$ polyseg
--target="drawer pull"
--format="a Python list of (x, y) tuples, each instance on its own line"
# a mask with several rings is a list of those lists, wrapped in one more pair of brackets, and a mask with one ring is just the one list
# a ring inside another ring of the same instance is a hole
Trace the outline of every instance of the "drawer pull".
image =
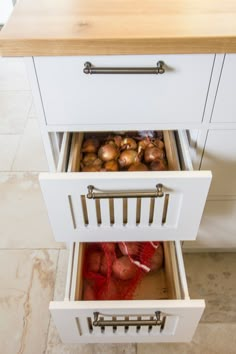
[(156, 67), (95, 67), (89, 62), (85, 62), (83, 72), (86, 74), (164, 74), (165, 72), (164, 66), (164, 62), (162, 61), (158, 61)]
[(161, 184), (157, 184), (156, 186), (156, 190), (152, 191), (119, 191), (99, 192), (95, 192), (93, 191), (97, 189), (94, 186), (90, 185), (87, 187), (88, 189), (87, 199), (96, 199), (117, 198), (155, 198), (162, 197), (164, 196), (163, 189), (163, 185)]
[(149, 316), (154, 318), (149, 320), (145, 319), (130, 320), (128, 319), (121, 320), (117, 319), (108, 320), (100, 319), (99, 316), (99, 312), (94, 312), (94, 317), (93, 326), (98, 327), (108, 327), (115, 326), (113, 327), (122, 326), (126, 327), (133, 326), (161, 326), (161, 329), (163, 329), (165, 321), (165, 317), (164, 315), (161, 319), (161, 313), (160, 311), (156, 311), (154, 316)]

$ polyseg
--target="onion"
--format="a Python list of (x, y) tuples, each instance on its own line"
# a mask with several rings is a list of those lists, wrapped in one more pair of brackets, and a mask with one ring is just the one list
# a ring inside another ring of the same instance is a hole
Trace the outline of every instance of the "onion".
[(140, 141), (139, 140), (138, 147), (138, 153), (140, 153), (147, 148), (150, 144), (151, 143), (149, 138), (147, 137), (145, 138)]
[(144, 164), (140, 162), (141, 163), (135, 163), (130, 166), (128, 170), (129, 171), (148, 171), (148, 167)]
[(92, 153), (97, 152), (98, 149), (100, 144), (99, 145), (99, 140), (95, 138), (90, 138), (86, 139), (83, 143), (82, 148), (82, 152)]
[(119, 171), (119, 166), (116, 160), (113, 160), (105, 162), (104, 166), (105, 170), (105, 171), (116, 172), (114, 171)]
[(123, 138), (120, 145), (121, 149), (122, 150), (126, 150), (124, 149), (129, 150), (135, 150), (137, 148), (137, 144), (135, 140), (133, 138), (125, 137), (127, 138)]
[(103, 161), (107, 161), (116, 160), (118, 158), (119, 154), (119, 152), (117, 146), (114, 144), (108, 144), (110, 143), (103, 145), (99, 148), (98, 153), (98, 157)]
[(86, 153), (84, 156), (83, 160), (82, 161), (82, 165), (84, 166), (88, 166), (92, 165), (95, 160), (97, 159), (97, 155), (94, 153)]
[(150, 165), (150, 170), (153, 171), (164, 171), (168, 170), (168, 168), (167, 163), (165, 159), (160, 160), (152, 161)]
[(162, 150), (164, 149), (164, 142), (161, 140), (157, 138), (152, 140), (152, 144), (156, 147)]
[(98, 172), (99, 170), (99, 169), (93, 166), (84, 166), (86, 167), (82, 167), (82, 172)]
[(164, 158), (164, 154), (163, 150), (160, 149), (156, 147), (147, 147), (144, 154), (144, 159), (146, 163), (149, 163), (156, 160), (162, 159)]
[(131, 150), (126, 150), (121, 153), (118, 161), (120, 166), (123, 168), (124, 167), (128, 167), (133, 164), (136, 163), (140, 162), (140, 158), (137, 151)]

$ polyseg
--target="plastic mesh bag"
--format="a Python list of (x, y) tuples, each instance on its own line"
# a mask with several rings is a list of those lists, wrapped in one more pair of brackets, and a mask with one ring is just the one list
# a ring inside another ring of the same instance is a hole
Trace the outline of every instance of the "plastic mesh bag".
[(83, 297), (84, 300), (120, 300), (131, 299), (139, 283), (148, 272), (157, 270), (162, 266), (163, 260), (163, 250), (161, 242), (121, 242), (117, 243), (105, 242), (103, 243), (95, 243), (87, 244), (85, 252), (83, 271), (84, 282)]

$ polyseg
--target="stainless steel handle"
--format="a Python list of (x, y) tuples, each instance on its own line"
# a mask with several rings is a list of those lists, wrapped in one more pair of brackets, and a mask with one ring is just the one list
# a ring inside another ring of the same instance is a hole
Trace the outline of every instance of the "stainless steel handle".
[(147, 319), (143, 320), (142, 319), (138, 320), (120, 320), (114, 319), (110, 320), (106, 320), (99, 318), (100, 313), (95, 311), (94, 316), (93, 326), (98, 327), (96, 326), (102, 327), (115, 326), (159, 326), (163, 329), (165, 321), (165, 317), (164, 315), (162, 319), (161, 317), (161, 313), (160, 311), (156, 311), (153, 317), (155, 317), (154, 319), (146, 320)]
[(156, 67), (104, 67), (97, 67), (93, 66), (90, 62), (85, 62), (83, 72), (86, 74), (164, 74), (165, 72), (164, 66), (164, 62), (162, 61), (158, 61)]
[(163, 189), (163, 185), (161, 184), (157, 184), (156, 186), (156, 190), (152, 191), (137, 191), (139, 190), (133, 191), (109, 191), (95, 192), (93, 191), (97, 189), (94, 186), (90, 185), (87, 187), (88, 189), (87, 199), (95, 199), (116, 198), (155, 198), (162, 197), (164, 196)]

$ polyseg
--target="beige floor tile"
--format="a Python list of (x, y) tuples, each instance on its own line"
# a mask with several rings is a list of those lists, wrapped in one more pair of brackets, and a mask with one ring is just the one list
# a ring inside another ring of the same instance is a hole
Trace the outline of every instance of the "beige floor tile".
[(29, 111), (31, 103), (31, 93), (28, 91), (0, 91), (0, 134), (19, 134), (23, 133), (23, 132)]
[(16, 154), (20, 138), (20, 137), (21, 136), (17, 135), (0, 134), (0, 171), (10, 171)]
[(184, 255), (188, 283), (189, 287), (190, 297), (194, 299), (205, 299), (206, 303), (206, 308), (202, 318), (202, 322), (215, 322), (236, 323), (236, 253), (190, 253)]
[(54, 240), (48, 218), (38, 181), (38, 174), (22, 173), (0, 173), (0, 228), (1, 232), (0, 243), (0, 248), (60, 248), (64, 247), (64, 244), (59, 243)]
[(45, 352), (47, 337), (47, 333), (50, 315), (48, 310), (49, 302), (52, 298), (53, 294), (56, 270), (58, 254), (58, 250), (0, 250), (0, 277), (1, 281), (0, 292), (0, 353), (9, 354), (17, 353), (20, 354), (40, 354)]
[(236, 328), (236, 324), (200, 324), (193, 339), (191, 343), (181, 344), (176, 343), (170, 344), (161, 344), (157, 343), (149, 344), (137, 344), (137, 354), (152, 354), (156, 353), (161, 354), (236, 354), (236, 338), (235, 334)]
[(30, 90), (30, 88), (26, 70), (24, 60), (23, 58), (4, 58), (0, 57), (0, 90), (21, 90), (25, 91), (26, 90)]
[(24, 132), (21, 138), (14, 162), (12, 166), (12, 171), (48, 171), (48, 166), (40, 132), (38, 122), (36, 119), (28, 119)]

